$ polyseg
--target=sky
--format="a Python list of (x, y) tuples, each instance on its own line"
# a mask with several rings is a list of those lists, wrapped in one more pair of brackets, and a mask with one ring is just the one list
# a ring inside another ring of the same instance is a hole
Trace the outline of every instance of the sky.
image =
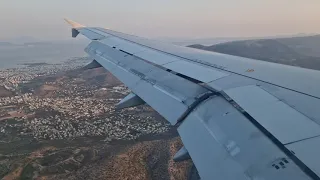
[(70, 30), (67, 24), (62, 19), (66, 17), (88, 26), (104, 27), (123, 32), (151, 38), (158, 38), (162, 37), (175, 38), (185, 38), (194, 39), (198, 38), (227, 37), (256, 37), (305, 33), (320, 33), (320, 0), (0, 0), (0, 39), (24, 36), (29, 36), (41, 39), (66, 39), (70, 37)]

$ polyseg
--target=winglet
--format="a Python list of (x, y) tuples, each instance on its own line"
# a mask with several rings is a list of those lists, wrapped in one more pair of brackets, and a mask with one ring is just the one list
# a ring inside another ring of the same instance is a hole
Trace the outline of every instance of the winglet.
[(85, 26), (71, 20), (65, 18), (64, 20), (69, 24), (72, 26), (72, 37), (75, 37), (73, 38), (77, 37), (77, 36), (80, 32), (79, 33), (78, 28), (82, 28), (85, 27)]
[(73, 27), (71, 28), (81, 28), (86, 26), (83, 25), (78, 23), (71, 20), (65, 18), (64, 20), (69, 24)]

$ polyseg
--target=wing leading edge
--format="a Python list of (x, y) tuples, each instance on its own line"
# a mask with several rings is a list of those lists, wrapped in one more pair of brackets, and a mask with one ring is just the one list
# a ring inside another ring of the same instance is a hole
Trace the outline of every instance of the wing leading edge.
[[(105, 29), (85, 27), (72, 21), (66, 21), (72, 25), (72, 34), (75, 38), (79, 33), (93, 40), (85, 50), (96, 62), (108, 70), (133, 91), (120, 103), (121, 107), (137, 105), (145, 102), (161, 114), (173, 125), (178, 126), (178, 131), (184, 144), (186, 149), (196, 166), (202, 179), (319, 179), (320, 171), (319, 164), (312, 157), (317, 155), (315, 148), (320, 150), (320, 139), (319, 112), (316, 111), (315, 106), (320, 104), (318, 91), (319, 87), (311, 83), (305, 82), (301, 84), (302, 88), (292, 81), (282, 82), (288, 79), (289, 75), (284, 75), (275, 80), (266, 75), (263, 68), (274, 70), (276, 75), (281, 75), (279, 69), (295, 76), (300, 81), (307, 77), (311, 80), (317, 80), (318, 72), (269, 63), (251, 61), (247, 59), (213, 53), (204, 52), (162, 43)], [(303, 151), (304, 144), (311, 146), (309, 151)], [(304, 72), (304, 76), (299, 76)]]

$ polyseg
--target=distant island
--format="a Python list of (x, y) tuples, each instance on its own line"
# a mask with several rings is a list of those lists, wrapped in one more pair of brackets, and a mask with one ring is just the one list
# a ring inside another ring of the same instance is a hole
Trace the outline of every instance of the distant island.
[(41, 63), (23, 63), (20, 65), (24, 65), (30, 67), (38, 66), (51, 65), (47, 63), (39, 62)]
[(0, 46), (13, 46), (15, 45), (9, 42), (1, 42), (0, 40)]
[(210, 46), (206, 46), (198, 44), (191, 45), (187, 47), (189, 47), (209, 51), (249, 58), (271, 62), (272, 62), (311, 69), (320, 70), (320, 35), (315, 35), (311, 36), (296, 37), (286, 38), (264, 39), (249, 40), (245, 40), (222, 43)]

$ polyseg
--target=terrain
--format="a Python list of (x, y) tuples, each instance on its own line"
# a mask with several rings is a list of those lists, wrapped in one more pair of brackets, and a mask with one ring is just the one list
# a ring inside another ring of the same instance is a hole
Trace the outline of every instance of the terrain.
[(14, 95), (14, 92), (7, 90), (4, 86), (0, 86), (0, 97), (6, 97)]
[(244, 57), (265, 61), (278, 63), (295, 66), (312, 69), (320, 70), (320, 35), (314, 35), (312, 36), (308, 36), (285, 38), (265, 39), (249, 40), (245, 40), (229, 42), (209, 46), (199, 45), (201, 44), (190, 45), (189, 47), (210, 51), (226, 54)]
[(129, 93), (128, 89), (107, 71), (102, 68), (87, 70), (81, 69), (89, 60), (84, 58), (78, 58), (59, 64), (36, 63), (28, 64), (24, 67), (0, 71), (2, 89), (0, 100), (0, 178), (6, 179), (122, 179), (187, 179), (192, 163), (188, 161), (176, 163), (171, 158), (183, 146), (175, 128), (170, 126), (159, 114), (146, 105), (117, 111), (114, 106), (122, 98)]

